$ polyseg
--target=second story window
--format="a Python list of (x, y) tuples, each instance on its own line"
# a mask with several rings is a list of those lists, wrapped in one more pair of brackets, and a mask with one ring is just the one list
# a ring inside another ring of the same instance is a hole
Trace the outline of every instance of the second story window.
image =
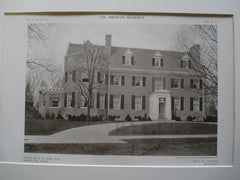
[(116, 75), (111, 75), (110, 78), (110, 83), (111, 85), (120, 86), (124, 86), (125, 82), (125, 76), (122, 76), (118, 74), (114, 74)]
[(132, 76), (132, 86), (143, 87), (147, 86), (146, 85), (146, 77), (136, 76)]
[(202, 89), (203, 85), (203, 81), (201, 79), (199, 80), (194, 79), (190, 79), (190, 88), (193, 89)]
[(105, 74), (101, 72), (98, 72), (97, 79), (98, 83), (104, 83), (105, 79)]
[(153, 86), (152, 87), (153, 91), (163, 90), (166, 89), (166, 82), (165, 77), (153, 77), (152, 80), (152, 84)]
[(65, 72), (65, 82), (71, 82), (69, 81), (76, 82), (76, 71), (73, 71), (69, 72)]
[(171, 88), (180, 88), (180, 80), (179, 79), (171, 78)]

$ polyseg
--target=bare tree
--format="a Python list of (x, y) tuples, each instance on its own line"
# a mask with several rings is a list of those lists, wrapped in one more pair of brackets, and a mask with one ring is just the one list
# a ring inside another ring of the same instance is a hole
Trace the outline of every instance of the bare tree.
[[(204, 78), (203, 85), (205, 92), (205, 101), (213, 101), (217, 104), (218, 82), (218, 64), (217, 49), (218, 45), (217, 34), (217, 25), (182, 25), (177, 33), (174, 41), (174, 45), (177, 50), (186, 52), (191, 59), (193, 63), (191, 69), (185, 69), (192, 78), (199, 79)], [(200, 45), (201, 54), (199, 59), (197, 61), (193, 53), (190, 53), (190, 48), (197, 44)]]
[(49, 45), (51, 38), (50, 31), (54, 26), (54, 24), (42, 23), (38, 24), (34, 23), (30, 24), (29, 23), (27, 27), (28, 45), (28, 50), (26, 60), (26, 67), (27, 65), (26, 74), (26, 79), (27, 83), (25, 83), (30, 85), (30, 90), (32, 94), (35, 106), (38, 100), (38, 92), (42, 81), (47, 81), (51, 85), (49, 86), (54, 87), (59, 80), (62, 79), (63, 75), (62, 69), (60, 66), (56, 65), (53, 63), (51, 57), (50, 59), (50, 54), (51, 48), (50, 50)]
[(77, 57), (77, 59), (78, 69), (82, 77), (77, 80), (78, 88), (79, 91), (84, 98), (87, 103), (87, 124), (89, 124), (92, 105), (93, 93), (100, 88), (104, 86), (103, 84), (98, 82), (97, 78), (97, 73), (100, 71), (106, 71), (106, 68), (103, 68), (107, 66), (107, 61), (104, 49), (104, 47), (102, 47), (94, 45), (88, 41), (83, 44), (81, 49)]

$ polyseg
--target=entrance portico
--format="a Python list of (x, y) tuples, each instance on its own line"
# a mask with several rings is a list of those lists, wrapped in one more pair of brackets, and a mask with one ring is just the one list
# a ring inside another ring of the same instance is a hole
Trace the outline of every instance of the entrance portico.
[(160, 91), (156, 91), (152, 94), (150, 95), (150, 99), (149, 114), (152, 120), (165, 119), (171, 119), (171, 98), (170, 91), (166, 90), (162, 90)]

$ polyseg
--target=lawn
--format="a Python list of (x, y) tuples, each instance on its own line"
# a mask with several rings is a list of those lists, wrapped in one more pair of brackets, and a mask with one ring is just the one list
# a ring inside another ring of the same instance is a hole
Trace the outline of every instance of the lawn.
[(161, 156), (217, 156), (217, 138), (192, 138), (190, 139), (135, 139), (125, 140), (129, 143), (106, 143), (84, 144), (81, 143), (77, 144), (25, 144), (25, 152), (34, 153), (48, 153), (71, 154), (96, 155), (137, 155), (150, 156), (148, 155), (156, 156), (154, 155)]
[(216, 134), (217, 132), (217, 125), (215, 124), (195, 123), (190, 123), (181, 122), (177, 123), (162, 123), (146, 124), (136, 125), (121, 127), (110, 132), (109, 135), (114, 136), (119, 136), (124, 135), (122, 136), (131, 135), (168, 135), (195, 134)]
[[(51, 119), (44, 119), (42, 120), (25, 120), (25, 135), (50, 135), (67, 129), (74, 128), (82, 126), (86, 126), (87, 124), (86, 122), (72, 121), (65, 120)], [(90, 122), (90, 125), (106, 123), (111, 123), (114, 121), (104, 121), (100, 122)]]

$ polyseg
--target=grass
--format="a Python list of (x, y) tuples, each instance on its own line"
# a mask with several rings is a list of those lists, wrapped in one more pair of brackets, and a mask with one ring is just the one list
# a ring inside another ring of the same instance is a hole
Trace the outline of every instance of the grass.
[[(71, 121), (65, 120), (61, 119), (63, 120), (54, 119), (56, 120), (50, 119), (46, 119), (41, 120), (25, 120), (25, 135), (49, 135), (65, 130), (72, 128), (81, 127), (81, 126), (85, 126), (88, 124), (85, 122)], [(112, 121), (104, 121), (100, 122), (90, 122), (90, 125), (108, 123), (112, 123)]]
[(217, 156), (217, 138), (192, 138), (190, 139), (135, 139), (125, 140), (129, 143), (106, 143), (84, 144), (81, 143), (77, 144), (25, 144), (25, 152), (34, 153), (47, 153), (72, 154), (95, 155), (137, 155), (150, 156), (148, 155), (155, 156), (155, 155), (162, 156)]
[(135, 125), (123, 127), (121, 127), (110, 132), (109, 135), (115, 136), (119, 136), (124, 135), (124, 136), (129, 135), (166, 135), (195, 134), (216, 134), (217, 132), (217, 125), (215, 124), (194, 123), (155, 123), (153, 124), (147, 124)]

